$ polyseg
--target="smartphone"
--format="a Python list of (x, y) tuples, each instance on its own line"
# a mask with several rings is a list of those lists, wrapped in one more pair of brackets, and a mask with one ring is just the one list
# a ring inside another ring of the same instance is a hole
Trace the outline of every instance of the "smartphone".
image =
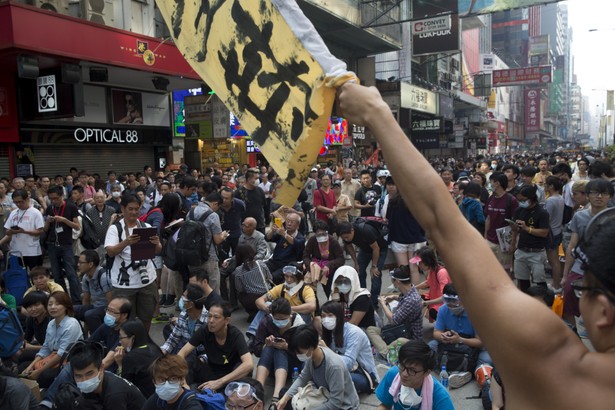
[(514, 220), (510, 219), (505, 219), (506, 222), (510, 224), (516, 225), (518, 223)]
[(274, 223), (280, 228), (282, 228), (282, 219), (278, 217), (277, 217), (275, 218), (274, 219)]
[(274, 338), (274, 342), (279, 343), (285, 342), (285, 339), (279, 337), (275, 337), (277, 338)]
[(16, 226), (11, 226), (10, 229), (13, 230), (18, 230), (20, 229), (19, 226), (15, 225)]

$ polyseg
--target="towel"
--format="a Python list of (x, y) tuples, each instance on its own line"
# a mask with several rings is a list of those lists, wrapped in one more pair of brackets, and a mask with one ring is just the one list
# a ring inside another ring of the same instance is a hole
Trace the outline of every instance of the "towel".
[[(421, 396), (422, 400), (421, 405), (421, 410), (431, 410), (433, 405), (432, 398), (433, 400), (433, 394), (434, 384), (432, 376), (428, 375), (429, 376), (424, 378), (421, 390)], [(401, 387), (401, 381), (400, 376), (401, 375), (397, 374), (392, 383), (389, 389), (389, 393), (393, 398), (395, 403), (398, 401), (399, 394)]]

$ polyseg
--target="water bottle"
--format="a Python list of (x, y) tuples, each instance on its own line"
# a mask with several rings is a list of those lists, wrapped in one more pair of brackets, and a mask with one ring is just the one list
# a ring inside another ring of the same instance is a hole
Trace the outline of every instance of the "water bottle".
[(446, 365), (443, 365), (441, 368), (440, 377), (440, 381), (444, 388), (447, 389), (448, 389), (449, 374), (448, 373), (446, 369)]
[(390, 365), (393, 366), (397, 365), (398, 359), (397, 351), (396, 350), (394, 346), (391, 346), (387, 355), (387, 360)]
[(292, 377), (292, 382), (294, 383), (297, 379), (299, 376), (299, 372), (297, 367), (295, 367), (293, 368)]
[(396, 349), (397, 355), (399, 355), (399, 351), (402, 345), (400, 340), (397, 341)]

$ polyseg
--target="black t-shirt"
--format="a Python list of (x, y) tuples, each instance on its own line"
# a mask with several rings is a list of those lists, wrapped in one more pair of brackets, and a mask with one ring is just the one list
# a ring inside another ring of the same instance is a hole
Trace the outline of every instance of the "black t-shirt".
[(354, 230), (354, 234), (352, 242), (355, 245), (360, 249), (365, 252), (372, 253), (371, 243), (378, 242), (381, 249), (387, 244), (382, 243), (382, 235), (372, 226), (366, 223), (355, 223), (353, 226)]
[[(155, 394), (149, 397), (146, 402), (142, 409), (143, 410), (202, 410), (203, 408), (202, 404), (197, 400), (195, 396), (184, 390), (186, 392), (183, 394), (190, 394), (182, 400), (182, 397), (173, 403), (167, 403), (163, 401)], [(181, 402), (181, 409), (178, 407)]]
[(219, 293), (218, 293), (214, 290), (205, 298), (204, 305), (208, 311), (213, 304), (218, 304), (223, 302), (223, 300)]
[[(532, 208), (526, 208), (518, 207), (515, 212), (513, 218), (515, 220), (523, 220), (527, 226), (531, 227), (534, 229), (547, 229), (550, 227), (549, 220), (549, 213), (539, 205), (536, 205)], [(519, 232), (519, 240), (517, 248), (545, 248), (548, 238), (546, 237), (540, 237), (530, 234), (524, 230), (520, 229)]]
[(349, 305), (350, 314), (352, 317), (352, 312), (356, 311), (365, 312), (365, 314), (358, 326), (364, 329), (370, 326), (376, 326), (374, 315), (374, 307), (369, 295), (360, 295)]
[[(72, 237), (72, 228), (64, 223), (58, 222), (50, 223), (48, 233), (47, 242), (55, 243), (57, 237), (57, 242), (61, 245), (72, 245), (73, 240)], [(45, 216), (47, 217), (60, 216), (64, 217), (70, 221), (72, 221), (79, 216), (78, 209), (73, 203), (64, 200), (64, 205), (57, 207), (51, 205), (46, 209)]]
[(136, 385), (145, 397), (151, 397), (155, 392), (155, 387), (149, 369), (154, 360), (161, 356), (160, 350), (155, 347), (146, 346), (133, 348), (126, 354), (122, 362), (122, 377)]
[(361, 217), (374, 216), (375, 212), (375, 208), (376, 201), (380, 198), (382, 190), (380, 186), (374, 185), (373, 187), (367, 188), (363, 186), (356, 193), (354, 199), (360, 202), (360, 204), (364, 205), (368, 203), (373, 203), (374, 207), (366, 208), (361, 209)]
[(143, 395), (135, 385), (120, 377), (110, 372), (106, 371), (103, 380), (103, 387), (100, 394), (92, 393), (83, 395), (86, 401), (94, 403), (103, 403), (103, 410), (140, 410), (146, 401)]
[(51, 319), (50, 316), (46, 316), (41, 323), (38, 323), (36, 319), (32, 317), (26, 318), (26, 321), (24, 338), (27, 342), (31, 343), (35, 337), (37, 342), (41, 345), (43, 345), (45, 340), (46, 332), (48, 324)]
[(191, 337), (189, 343), (194, 346), (202, 345), (208, 358), (208, 363), (211, 369), (214, 374), (229, 374), (241, 361), (241, 356), (249, 352), (245, 339), (240, 330), (232, 325), (228, 325), (226, 341), (224, 345), (219, 345), (216, 340), (215, 335), (209, 331), (207, 326), (200, 327)]
[(247, 217), (253, 217), (257, 223), (257, 229), (261, 229), (265, 227), (265, 216), (266, 200), (264, 191), (259, 186), (251, 190), (244, 187), (241, 187), (235, 191), (235, 197), (244, 201), (246, 210), (243, 212), (242, 219), (243, 220)]
[(121, 214), (121, 207), (120, 203), (114, 200), (115, 199), (110, 199), (105, 202), (105, 205), (110, 207), (114, 209), (115, 212), (113, 213)]

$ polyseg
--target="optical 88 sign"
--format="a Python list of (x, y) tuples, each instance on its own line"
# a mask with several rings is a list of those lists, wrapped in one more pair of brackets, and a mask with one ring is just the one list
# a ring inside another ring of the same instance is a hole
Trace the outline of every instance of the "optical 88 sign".
[(77, 142), (82, 143), (116, 143), (133, 144), (139, 142), (139, 133), (135, 130), (111, 129), (85, 128), (77, 128), (74, 132), (74, 137)]

